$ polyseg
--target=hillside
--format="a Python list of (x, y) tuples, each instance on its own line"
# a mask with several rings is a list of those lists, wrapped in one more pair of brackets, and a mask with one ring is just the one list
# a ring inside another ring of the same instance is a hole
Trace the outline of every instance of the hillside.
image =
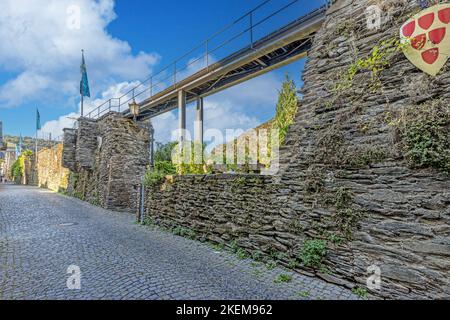
[[(34, 151), (35, 149), (35, 138), (29, 137), (23, 137), (23, 142), (22, 147), (23, 145), (23, 150), (30, 150)], [(8, 143), (13, 144), (15, 145), (19, 143), (20, 137), (16, 136), (13, 136), (8, 135), (4, 136), (4, 143)], [(42, 139), (38, 139), (38, 145), (40, 148), (44, 146), (48, 146), (52, 144), (51, 142)]]

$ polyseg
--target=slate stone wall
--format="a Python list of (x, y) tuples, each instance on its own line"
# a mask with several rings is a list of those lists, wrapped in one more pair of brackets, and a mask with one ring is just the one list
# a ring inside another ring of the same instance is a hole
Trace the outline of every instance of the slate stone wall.
[(95, 154), (97, 147), (98, 127), (98, 123), (92, 119), (84, 118), (80, 118), (78, 121), (78, 128), (76, 146), (76, 161), (79, 168), (89, 169), (93, 168), (95, 158)]
[[(431, 168), (415, 168), (408, 160), (392, 119), (404, 111), (413, 112), (422, 104), (440, 101), (448, 106), (450, 95), (449, 61), (437, 77), (431, 77), (418, 70), (400, 53), (394, 54), (374, 81), (371, 71), (362, 71), (356, 74), (352, 85), (344, 90), (333, 90), (355, 60), (368, 56), (375, 45), (398, 35), (400, 26), (414, 13), (420, 11), (416, 1), (360, 1), (340, 1), (330, 10), (327, 22), (317, 35), (303, 74), (304, 83), (303, 96), (295, 123), (290, 129), (285, 146), (281, 149), (281, 171), (275, 177), (229, 176), (198, 176), (176, 177), (148, 190), (146, 206), (148, 222), (173, 228), (180, 227), (190, 229), (189, 234), (196, 238), (233, 246), (233, 240), (250, 254), (261, 252), (270, 260), (276, 255), (285, 266), (296, 259), (307, 241), (316, 240), (326, 241), (328, 252), (321, 268), (307, 268), (303, 265), (296, 266), (297, 271), (321, 277), (329, 281), (350, 287), (364, 287), (373, 267), (381, 271), (381, 290), (371, 292), (384, 298), (450, 298), (450, 224), (450, 180), (447, 174)], [(373, 3), (381, 5), (386, 18), (380, 30), (367, 30), (365, 9)]]
[(135, 212), (137, 204), (136, 198), (140, 183), (149, 162), (149, 140), (148, 129), (145, 124), (137, 124), (118, 113), (110, 113), (96, 121), (85, 119), (80, 119), (75, 148), (76, 164), (72, 164), (73, 154), (73, 136), (71, 131), (65, 131), (64, 147), (65, 161), (64, 165), (71, 169), (68, 193), (81, 199), (108, 209), (119, 211)]
[(62, 163), (64, 167), (69, 169), (72, 171), (76, 171), (76, 156), (77, 134), (77, 130), (75, 129), (64, 129), (64, 146), (63, 150)]

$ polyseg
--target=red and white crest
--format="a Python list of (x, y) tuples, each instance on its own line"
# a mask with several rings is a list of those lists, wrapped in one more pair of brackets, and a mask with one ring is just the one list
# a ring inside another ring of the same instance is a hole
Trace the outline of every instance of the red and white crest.
[(422, 11), (409, 20), (401, 27), (400, 34), (403, 43), (407, 43), (410, 45), (403, 50), (407, 58), (416, 66), (423, 71), (433, 76), (437, 75), (446, 63), (450, 55), (450, 4), (439, 4)]

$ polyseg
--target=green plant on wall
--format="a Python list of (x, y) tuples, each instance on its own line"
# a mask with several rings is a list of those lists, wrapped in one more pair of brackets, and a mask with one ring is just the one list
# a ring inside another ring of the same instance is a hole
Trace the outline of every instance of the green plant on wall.
[(310, 267), (316, 269), (320, 268), (325, 257), (326, 257), (328, 248), (327, 243), (323, 240), (307, 240), (303, 245), (299, 253), (298, 257), (303, 263), (306, 267)]
[(388, 121), (389, 125), (395, 127), (400, 138), (400, 146), (403, 154), (412, 167), (421, 168), (434, 168), (450, 174), (450, 107), (444, 99), (437, 99), (413, 108), (407, 108), (396, 118), (389, 117)]
[(340, 187), (336, 188), (332, 201), (337, 211), (333, 214), (332, 219), (336, 226), (340, 234), (348, 240), (352, 239), (353, 235), (353, 231), (357, 225), (362, 215), (362, 213), (354, 208), (352, 205), (354, 201), (354, 197), (350, 189), (346, 187)]
[(358, 58), (355, 62), (348, 66), (346, 71), (339, 75), (339, 78), (331, 90), (336, 100), (340, 94), (341, 94), (353, 86), (356, 75), (362, 72), (366, 71), (370, 72), (371, 78), (368, 83), (369, 89), (373, 92), (382, 86), (381, 85), (380, 73), (389, 66), (394, 55), (400, 52), (410, 44), (406, 43), (402, 43), (398, 37), (392, 37), (382, 41), (372, 48), (371, 52), (364, 58)]
[(362, 145), (364, 146), (359, 146), (355, 148), (353, 152), (348, 152), (344, 160), (345, 164), (354, 167), (358, 167), (365, 166), (370, 164), (382, 162), (388, 158), (390, 153), (388, 149), (382, 147), (376, 146), (372, 146)]

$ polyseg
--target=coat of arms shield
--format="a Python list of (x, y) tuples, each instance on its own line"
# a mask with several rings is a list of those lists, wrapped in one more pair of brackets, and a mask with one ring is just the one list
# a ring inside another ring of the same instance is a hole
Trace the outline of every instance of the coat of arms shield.
[(450, 3), (445, 4), (439, 4), (424, 10), (417, 14), (406, 22), (401, 28), (400, 35), (403, 43), (410, 44), (403, 50), (407, 58), (417, 67), (423, 71), (433, 76), (437, 75), (446, 63), (450, 55)]

